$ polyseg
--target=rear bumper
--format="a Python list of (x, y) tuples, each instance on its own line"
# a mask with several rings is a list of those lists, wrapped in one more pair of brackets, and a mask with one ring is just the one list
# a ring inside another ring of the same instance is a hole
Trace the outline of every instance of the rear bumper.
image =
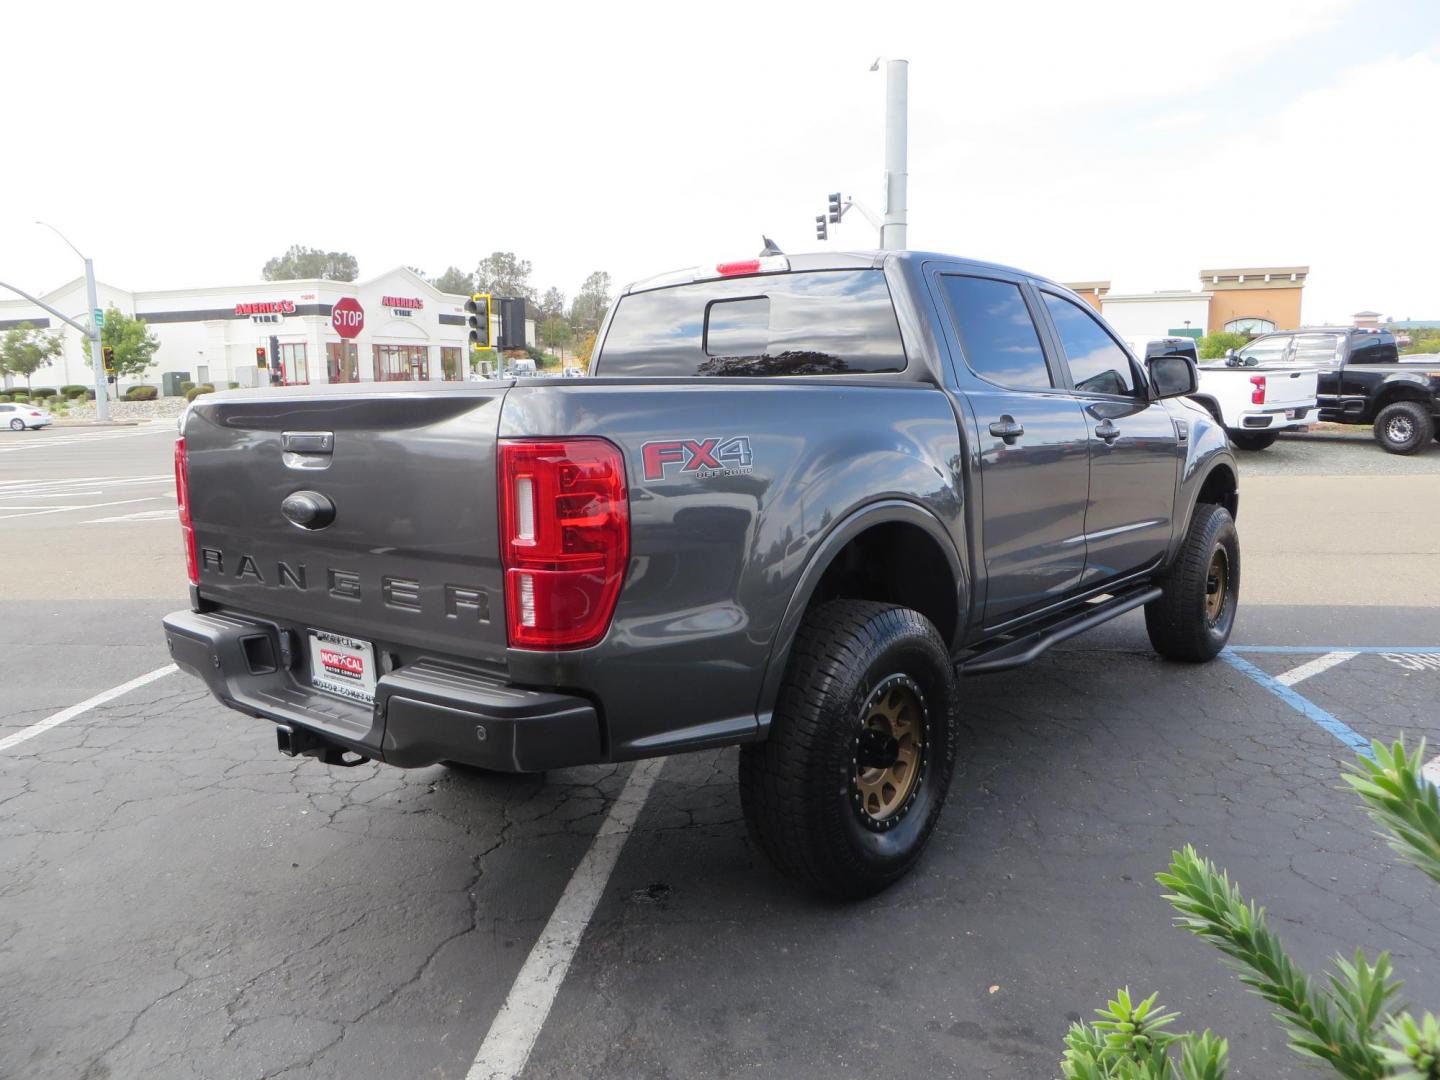
[(517, 688), (472, 668), (446, 661), (423, 659), (379, 676), (373, 708), (310, 688), (307, 651), (294, 630), (260, 619), (228, 612), (197, 612), (185, 610), (166, 615), (163, 622), (170, 654), (180, 668), (202, 679), (219, 701), (246, 714), (310, 733), (328, 745), (402, 767), (417, 767), (452, 760), (498, 771), (534, 772), (604, 760), (599, 716), (593, 702), (576, 696)]
[(1314, 407), (1308, 404), (1299, 406), (1280, 406), (1240, 413), (1240, 426), (1230, 430), (1277, 430), (1306, 425), (1308, 417)]

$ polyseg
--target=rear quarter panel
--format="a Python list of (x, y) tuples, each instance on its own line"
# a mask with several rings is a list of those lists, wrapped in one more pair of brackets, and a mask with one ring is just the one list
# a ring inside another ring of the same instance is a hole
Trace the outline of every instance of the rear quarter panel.
[[(509, 651), (511, 677), (518, 682), (589, 690), (605, 708), (610, 757), (619, 759), (735, 741), (759, 734), (756, 710), (763, 677), (786, 607), (816, 549), (847, 517), (869, 504), (901, 499), (933, 517), (949, 537), (963, 535), (959, 432), (946, 394), (926, 383), (859, 382), (810, 378), (785, 381), (740, 379), (604, 380), (515, 388), (506, 399), (498, 432), (502, 438), (562, 435), (607, 437), (623, 451), (627, 464), (632, 532), (630, 566), (608, 637), (593, 649), (557, 654)], [(645, 477), (646, 443), (739, 438), (748, 439), (752, 465), (706, 476), (672, 462), (661, 477)]]

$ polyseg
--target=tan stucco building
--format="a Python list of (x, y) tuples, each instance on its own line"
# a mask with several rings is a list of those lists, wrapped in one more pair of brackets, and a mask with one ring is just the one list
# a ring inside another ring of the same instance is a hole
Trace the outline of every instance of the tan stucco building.
[(1301, 304), (1303, 288), (1310, 268), (1304, 266), (1200, 270), (1201, 289), (1211, 294), (1207, 331), (1265, 332), (1270, 330), (1298, 328), (1301, 324)]
[(1168, 336), (1193, 336), (1222, 331), (1254, 334), (1301, 327), (1302, 292), (1310, 269), (1305, 265), (1208, 269), (1199, 271), (1200, 291), (1173, 290), (1131, 294), (1112, 294), (1110, 281), (1091, 280), (1067, 283), (1068, 287), (1103, 315), (1133, 347), (1143, 347), (1143, 341)]

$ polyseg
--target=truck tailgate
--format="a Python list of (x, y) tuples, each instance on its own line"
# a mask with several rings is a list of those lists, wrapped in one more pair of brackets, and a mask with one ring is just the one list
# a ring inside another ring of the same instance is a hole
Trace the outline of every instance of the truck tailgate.
[[(409, 384), (330, 388), (322, 395), (306, 390), (267, 390), (263, 395), (218, 395), (197, 400), (184, 425), (192, 509), (200, 564), (200, 598), (309, 629), (335, 632), (416, 655), (437, 654), (503, 663), (506, 643), (496, 521), (496, 437), (501, 404), (510, 384), (473, 383), (444, 387)], [(321, 528), (304, 528), (282, 513), (282, 502), (297, 492), (313, 492), (334, 504), (333, 522)]]
[[(1314, 406), (1316, 397), (1318, 373), (1313, 369), (1296, 369), (1275, 366), (1257, 372), (1266, 379), (1265, 407), (1270, 408), (1281, 406)], [(1252, 368), (1249, 374), (1258, 374)]]

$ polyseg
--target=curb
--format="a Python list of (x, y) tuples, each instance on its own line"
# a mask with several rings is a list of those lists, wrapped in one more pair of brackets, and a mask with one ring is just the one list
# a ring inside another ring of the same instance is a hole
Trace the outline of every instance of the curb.
[(113, 420), (102, 422), (91, 420), (67, 419), (56, 419), (51, 426), (58, 428), (62, 427), (71, 428), (106, 428), (138, 426), (149, 421), (144, 421), (131, 419), (127, 420)]

